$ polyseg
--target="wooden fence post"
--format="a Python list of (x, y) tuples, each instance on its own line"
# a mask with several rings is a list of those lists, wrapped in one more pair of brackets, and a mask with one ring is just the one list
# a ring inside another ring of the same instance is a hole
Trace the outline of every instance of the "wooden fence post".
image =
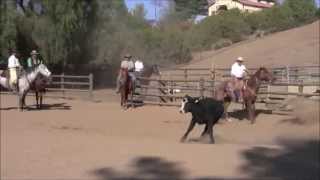
[(93, 99), (93, 75), (91, 72), (89, 75), (89, 97), (92, 101)]
[(287, 82), (289, 85), (290, 81), (290, 70), (289, 66), (286, 66), (286, 74)]
[(298, 88), (298, 90), (300, 95), (299, 95), (300, 97), (303, 92), (303, 84), (301, 82)]
[(187, 71), (189, 70), (185, 69), (184, 70), (184, 74), (185, 84), (186, 88), (188, 85), (187, 81), (188, 77), (188, 72)]
[(289, 92), (290, 76), (290, 69), (288, 65), (286, 67), (286, 79), (288, 84), (287, 88), (287, 92)]
[(211, 88), (212, 97), (214, 97), (215, 93), (215, 80), (216, 76), (215, 71), (215, 66), (216, 65), (212, 64), (211, 71), (211, 81), (212, 79), (211, 84), (211, 86), (212, 90)]
[(199, 94), (200, 96), (204, 96), (204, 80), (201, 76), (199, 83)]
[(165, 95), (166, 95), (166, 93), (164, 89), (163, 91), (163, 87), (166, 87), (166, 83), (163, 81), (161, 81), (161, 76), (159, 76), (158, 82), (158, 86), (159, 100), (160, 106), (162, 102), (163, 103), (166, 103), (166, 99), (162, 96)]
[(62, 92), (63, 98), (65, 98), (65, 92), (64, 88), (65, 90), (64, 83), (64, 73), (62, 73), (60, 77), (60, 88)]

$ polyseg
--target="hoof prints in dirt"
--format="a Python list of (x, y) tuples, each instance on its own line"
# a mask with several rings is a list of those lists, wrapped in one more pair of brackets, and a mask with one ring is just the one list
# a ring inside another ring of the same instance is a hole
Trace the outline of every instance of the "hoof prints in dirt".
[(52, 129), (60, 130), (69, 131), (67, 130), (72, 131), (80, 131), (85, 129), (82, 128), (75, 127), (63, 126), (59, 127), (53, 126)]

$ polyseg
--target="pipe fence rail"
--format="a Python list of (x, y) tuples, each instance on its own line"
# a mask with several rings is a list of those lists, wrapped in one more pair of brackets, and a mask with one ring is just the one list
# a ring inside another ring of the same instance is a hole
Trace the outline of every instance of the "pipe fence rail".
[[(145, 97), (145, 104), (153, 104), (173, 106), (178, 104), (173, 103), (175, 99), (181, 99), (186, 94), (193, 96), (202, 96), (213, 97), (215, 87), (220, 83), (230, 78), (230, 69), (222, 68), (215, 68), (213, 64), (211, 68), (182, 68), (172, 69), (161, 73), (161, 76), (149, 78), (138, 78), (138, 80), (148, 81), (150, 85), (142, 85), (137, 88), (141, 92), (136, 95), (140, 97)], [(270, 84), (263, 83), (260, 87), (258, 97), (261, 101), (264, 101), (277, 98), (284, 99), (290, 96), (296, 96), (307, 97), (314, 96), (319, 97), (320, 95), (319, 91), (320, 87), (320, 66), (293, 66), (295, 67), (286, 66), (284, 67), (278, 67), (269, 69), (277, 80), (274, 83)], [(253, 73), (259, 68), (250, 68), (249, 72)], [(153, 100), (148, 100), (148, 97), (153, 97)]]

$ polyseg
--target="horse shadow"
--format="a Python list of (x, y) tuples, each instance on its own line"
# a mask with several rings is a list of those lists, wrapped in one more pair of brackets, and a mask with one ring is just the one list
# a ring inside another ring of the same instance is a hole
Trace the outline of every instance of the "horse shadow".
[[(43, 104), (41, 109), (39, 109), (35, 106), (37, 105), (33, 105), (25, 107), (24, 106), (24, 110), (31, 111), (48, 110), (71, 110), (71, 106), (67, 105), (65, 104), (67, 103), (56, 103), (54, 104)], [(17, 110), (20, 108), (16, 107), (8, 107), (4, 108), (0, 108), (0, 110)]]
[(26, 109), (30, 111), (45, 110), (70, 110), (72, 109), (71, 106), (70, 106), (65, 103), (56, 103), (52, 104), (43, 104), (41, 108), (39, 110), (36, 106), (36, 105), (30, 106), (29, 105)]
[[(247, 119), (248, 117), (248, 113), (246, 109), (237, 109), (239, 110), (235, 110), (231, 112), (228, 112), (228, 116), (233, 118), (238, 119), (241, 121)], [(259, 114), (263, 113), (261, 114), (272, 114), (272, 110), (259, 109), (258, 108), (255, 112), (256, 118)]]

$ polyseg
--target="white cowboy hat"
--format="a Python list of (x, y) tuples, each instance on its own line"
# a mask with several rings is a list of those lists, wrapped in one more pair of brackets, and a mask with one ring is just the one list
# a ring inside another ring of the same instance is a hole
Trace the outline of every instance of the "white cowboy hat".
[(237, 58), (237, 61), (239, 61), (243, 62), (244, 61), (243, 56), (242, 58), (241, 56)]
[(38, 55), (39, 53), (35, 50), (31, 50), (33, 51), (29, 54), (34, 55)]

